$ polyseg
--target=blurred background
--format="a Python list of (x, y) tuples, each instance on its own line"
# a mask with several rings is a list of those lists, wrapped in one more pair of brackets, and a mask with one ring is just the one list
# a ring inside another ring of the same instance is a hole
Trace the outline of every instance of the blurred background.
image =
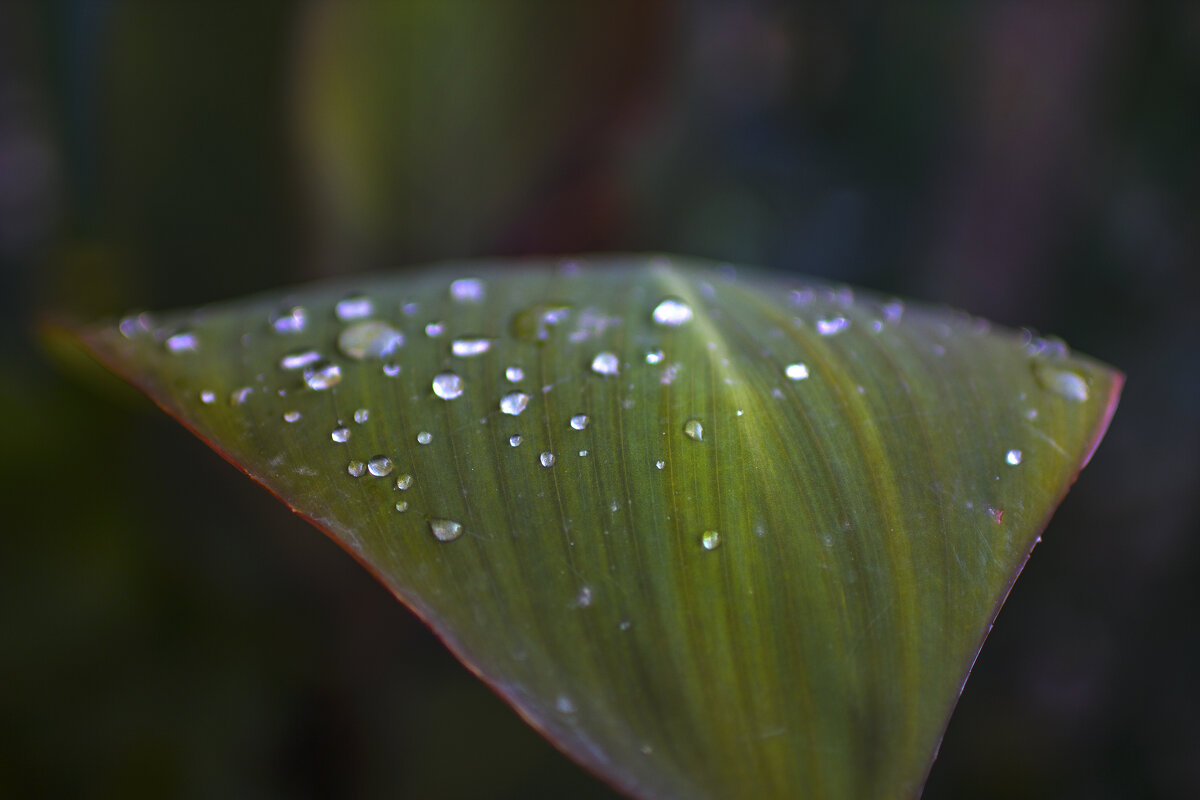
[(946, 735), (927, 798), (1200, 797), (1200, 414), (1200, 3), (1141, 0), (726, 2), (707, 0), (308, 2), (158, 2), (154, 0), (0, 0), (0, 495), (0, 796), (605, 798), (613, 795), (535, 735), (348, 556), (129, 390), (63, 367), (60, 343), (36, 332), (48, 313), (85, 318), (212, 301), (322, 276), (454, 257), (654, 249), (800, 272), (963, 308), (1011, 326), (1030, 326), (1125, 369), (1129, 383), (1108, 437), (1055, 518), (995, 625)]

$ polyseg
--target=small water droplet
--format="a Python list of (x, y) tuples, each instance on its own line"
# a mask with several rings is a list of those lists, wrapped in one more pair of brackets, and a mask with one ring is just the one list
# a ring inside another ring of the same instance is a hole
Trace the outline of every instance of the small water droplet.
[(693, 316), (692, 308), (680, 298), (668, 297), (661, 301), (655, 308), (653, 312), (653, 319), (657, 324), (670, 327), (677, 327), (690, 321)]
[(701, 543), (704, 549), (710, 551), (716, 549), (721, 543), (721, 537), (719, 532), (714, 530), (705, 530), (701, 537)]
[(401, 373), (402, 369), (401, 364), (391, 363), (383, 364), (382, 370), (385, 376), (390, 377), (396, 377)]
[(509, 443), (511, 447), (516, 447), (520, 445), (523, 440), (522, 436), (518, 434), (514, 434), (509, 437)]
[(373, 310), (372, 304), (369, 298), (359, 295), (343, 298), (335, 306), (335, 314), (340, 321), (349, 321), (362, 319), (371, 315)]
[(578, 452), (580, 457), (586, 457), (588, 454), (588, 450), (584, 449), (583, 449)]
[(413, 302), (406, 302), (401, 307), (402, 312), (406, 315), (409, 316), (416, 314), (419, 309), (418, 303)]
[(387, 323), (375, 320), (364, 320), (350, 325), (340, 332), (337, 342), (338, 349), (347, 356), (356, 360), (381, 359), (391, 355), (395, 350), (403, 345), (404, 339), (403, 335)]
[(451, 345), (451, 350), (453, 355), (459, 357), (472, 357), (480, 355), (487, 352), (490, 348), (492, 343), (490, 339), (482, 337), (467, 338), (455, 339)]
[(464, 278), (453, 281), (450, 286), (450, 296), (456, 302), (478, 303), (484, 299), (485, 291), (483, 282), (477, 278)]
[(365, 472), (365, 464), (361, 461), (350, 461), (347, 467), (347, 471), (349, 475), (356, 478), (362, 476)]
[(684, 426), (684, 433), (690, 438), (697, 441), (702, 441), (703, 437), (703, 426), (700, 420), (694, 418), (687, 421)]
[(298, 421), (302, 418), (301, 412), (294, 410), (289, 410), (283, 414), (284, 421), (288, 423), (293, 423)]
[(463, 529), (461, 524), (452, 520), (440, 518), (430, 518), (429, 523), (430, 529), (436, 539), (443, 542), (453, 541), (462, 535)]
[(898, 300), (893, 300), (881, 306), (886, 321), (894, 323), (899, 321), (903, 314), (904, 310), (904, 305), (902, 301)]
[(461, 377), (454, 373), (446, 372), (436, 375), (432, 382), (432, 389), (437, 396), (445, 400), (450, 400), (458, 398), (463, 394), (464, 386)]
[(1016, 466), (1020, 464), (1023, 458), (1022, 451), (1018, 449), (1010, 449), (1006, 455), (1006, 462), (1010, 465)]
[(579, 590), (576, 597), (576, 605), (581, 608), (585, 608), (590, 606), (592, 602), (593, 596), (591, 588), (587, 586), (583, 586)]
[(1079, 402), (1087, 401), (1089, 397), (1089, 388), (1086, 379), (1076, 372), (1051, 366), (1043, 361), (1037, 360), (1032, 363), (1035, 379), (1043, 388), (1068, 400)]
[(304, 381), (312, 390), (323, 390), (331, 388), (341, 382), (342, 377), (340, 367), (336, 364), (329, 362), (317, 362), (307, 367), (304, 372)]
[(367, 464), (368, 471), (375, 477), (384, 477), (390, 474), (393, 470), (394, 466), (392, 461), (388, 456), (380, 454), (372, 457)]
[(543, 343), (548, 340), (550, 333), (549, 328), (559, 324), (567, 319), (572, 308), (565, 303), (537, 305), (523, 310), (515, 314), (512, 320), (511, 327), (512, 335), (522, 341), (534, 343)]
[(272, 315), (270, 319), (270, 323), (275, 332), (281, 334), (292, 334), (304, 331), (307, 323), (307, 310), (299, 305)]
[(663, 470), (665, 467), (665, 460), (659, 460), (655, 461), (655, 466), (657, 470)]
[(664, 353), (660, 348), (646, 353), (645, 360), (647, 364), (658, 364), (664, 359)]
[(320, 361), (322, 358), (319, 352), (315, 350), (307, 350), (288, 354), (283, 357), (280, 362), (280, 367), (285, 370), (294, 370), (303, 368)]
[(548, 468), (553, 466), (555, 462), (555, 455), (551, 452), (545, 451), (540, 454), (539, 459), (542, 466)]
[(427, 324), (424, 329), (427, 336), (431, 338), (439, 337), (444, 333), (445, 329), (444, 323), (438, 321)]
[(501, 411), (506, 414), (515, 416), (521, 414), (527, 406), (530, 400), (530, 396), (522, 392), (512, 392), (502, 397), (499, 406)]
[(229, 402), (231, 406), (238, 406), (242, 405), (253, 391), (252, 387), (242, 387), (232, 391), (230, 395)]
[(510, 366), (505, 371), (505, 375), (508, 381), (515, 383), (521, 381), (524, 377), (524, 372), (522, 368), (518, 366)]
[(417, 436), (417, 440), (419, 444), (425, 445), (429, 444), (432, 440), (432, 434), (427, 431), (420, 431)]
[(797, 362), (786, 366), (785, 371), (785, 375), (790, 379), (794, 381), (802, 380), (809, 377), (809, 370), (805, 364)]
[(179, 332), (167, 338), (165, 344), (166, 348), (171, 354), (178, 354), (188, 352), (196, 352), (199, 348), (199, 340), (195, 333), (191, 332)]
[(205, 404), (211, 404), (215, 402), (216, 398), (215, 392), (208, 390), (203, 390), (200, 394), (201, 402)]
[(350, 439), (351, 435), (350, 429), (346, 427), (337, 427), (331, 433), (331, 438), (334, 443), (345, 443)]
[(412, 475), (406, 473), (397, 478), (396, 485), (396, 490), (405, 491), (411, 487), (413, 480)]
[(610, 352), (605, 351), (600, 353), (595, 356), (592, 362), (591, 367), (593, 371), (599, 374), (611, 376), (618, 374), (619, 368), (619, 362), (617, 356)]
[(370, 411), (366, 408), (359, 408), (354, 412), (353, 417), (354, 421), (359, 424), (362, 424), (368, 421), (370, 417)]
[(571, 428), (575, 430), (583, 430), (588, 426), (590, 419), (586, 414), (578, 414), (571, 417), (570, 424)]
[(818, 333), (823, 336), (829, 336), (838, 334), (845, 330), (849, 325), (848, 320), (844, 317), (839, 316), (834, 318), (824, 319), (819, 319), (816, 324), (816, 328)]
[(402, 513), (406, 512), (408, 508), (408, 503), (405, 499), (396, 503), (395, 506), (395, 511)]

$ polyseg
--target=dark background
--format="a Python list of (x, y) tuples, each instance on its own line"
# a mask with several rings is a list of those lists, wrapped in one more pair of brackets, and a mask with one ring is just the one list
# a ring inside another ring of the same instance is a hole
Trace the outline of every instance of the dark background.
[(1200, 313), (1200, 3), (1099, 0), (736, 3), (677, 0), (336, 3), (0, 1), (0, 574), (0, 794), (135, 797), (608, 797), (610, 791), (559, 755), (451, 658), (423, 627), (341, 551), (131, 392), (73, 367), (38, 319), (197, 304), (325, 275), (454, 257), (651, 248), (802, 272), (968, 309), (1011, 326), (1031, 326), (1125, 369), (1129, 383), (1108, 437), (1053, 521), (1000, 616), (953, 718), (925, 794), (931, 798), (1200, 797), (1200, 539)]

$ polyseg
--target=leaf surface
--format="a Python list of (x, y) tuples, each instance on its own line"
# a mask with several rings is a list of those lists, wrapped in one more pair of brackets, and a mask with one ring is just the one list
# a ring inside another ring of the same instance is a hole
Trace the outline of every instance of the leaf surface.
[(185, 312), (133, 316), (83, 333), (92, 350), (225, 456), (338, 541), (432, 627), (465, 663), (565, 752), (630, 794), (646, 797), (906, 797), (918, 795), (948, 718), (994, 616), (1054, 509), (1104, 433), (1121, 387), (1120, 373), (1065, 348), (968, 317), (804, 280), (666, 258), (615, 257), (578, 262), (465, 263), (310, 287)]

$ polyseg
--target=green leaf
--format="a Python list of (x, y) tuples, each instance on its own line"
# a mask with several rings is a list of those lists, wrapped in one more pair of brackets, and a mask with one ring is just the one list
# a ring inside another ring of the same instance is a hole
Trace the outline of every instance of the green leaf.
[(631, 794), (646, 797), (906, 797), (918, 794), (961, 686), (1003, 599), (1058, 502), (1098, 443), (1117, 403), (1121, 374), (1052, 341), (1034, 339), (955, 312), (932, 310), (788, 277), (716, 269), (681, 259), (625, 257), (573, 263), (466, 264), (307, 288), (192, 311), (134, 317), (83, 334), (95, 353), (237, 465), (340, 543), (440, 634), (454, 653), (569, 755)]

